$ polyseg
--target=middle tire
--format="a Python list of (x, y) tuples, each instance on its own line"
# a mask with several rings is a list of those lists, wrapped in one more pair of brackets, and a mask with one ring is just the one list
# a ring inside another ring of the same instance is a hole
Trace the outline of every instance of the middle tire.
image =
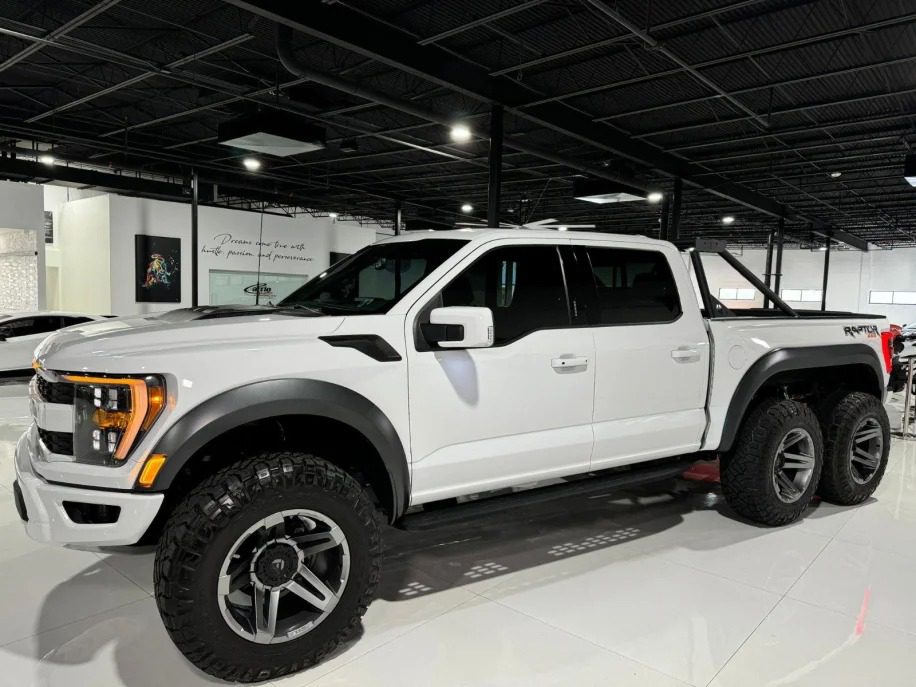
[(797, 520), (808, 506), (818, 485), (823, 465), (823, 438), (817, 417), (810, 407), (797, 401), (772, 399), (763, 402), (752, 411), (742, 427), (735, 450), (725, 463), (721, 473), (722, 489), (728, 503), (737, 513), (755, 522), (772, 526), (784, 525)]

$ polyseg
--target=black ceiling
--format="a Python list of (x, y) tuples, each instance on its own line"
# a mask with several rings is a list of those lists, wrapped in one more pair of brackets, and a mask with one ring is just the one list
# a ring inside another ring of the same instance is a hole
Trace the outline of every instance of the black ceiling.
[[(587, 171), (633, 179), (671, 193), (671, 169), (686, 170), (707, 189), (685, 184), (681, 233), (725, 237), (740, 243), (761, 243), (775, 217), (729, 199), (745, 193), (786, 211), (788, 234), (806, 241), (813, 226), (843, 230), (885, 246), (916, 245), (916, 192), (902, 178), (903, 159), (916, 140), (916, 5), (910, 0), (371, 0), (282, 3), (205, 0), (0, 0), (0, 142), (18, 145), (18, 158), (34, 142), (53, 145), (57, 159), (180, 183), (192, 167), (219, 188), (219, 203), (244, 204), (266, 200), (290, 211), (300, 208), (392, 220), (396, 199), (402, 199), (405, 217), (454, 222), (466, 201), (484, 212), (487, 194), (488, 120), (492, 99), (506, 103), (502, 220), (553, 218), (570, 223), (593, 222), (602, 230), (657, 235), (660, 206), (640, 202), (598, 207), (572, 199), (572, 180)], [(286, 110), (327, 128), (329, 148), (291, 158), (264, 158), (263, 170), (249, 174), (239, 163), (245, 152), (216, 144), (217, 124), (257, 108)], [(254, 5), (291, 17), (293, 56), (317, 78), (294, 76), (277, 59), (277, 24)], [(379, 40), (404, 57), (426, 56), (416, 68), (395, 67), (368, 49)], [(465, 120), (474, 131), (473, 141), (458, 146), (449, 139), (447, 121)], [(326, 20), (342, 41), (300, 24)], [(587, 124), (594, 136), (572, 135), (575, 122)], [(675, 166), (646, 164), (645, 150)], [(356, 153), (340, 150), (345, 138), (358, 141)], [(635, 159), (619, 149), (629, 145), (642, 152)], [(0, 173), (13, 177), (15, 164), (7, 161)], [(432, 80), (426, 72), (434, 68), (449, 78)], [(728, 213), (737, 220), (726, 228), (720, 219)], [(39, 177), (32, 166), (17, 178)]]

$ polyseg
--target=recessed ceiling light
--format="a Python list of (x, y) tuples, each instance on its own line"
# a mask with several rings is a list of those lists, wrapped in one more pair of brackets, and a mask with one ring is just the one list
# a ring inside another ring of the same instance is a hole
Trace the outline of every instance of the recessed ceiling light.
[(575, 179), (573, 185), (573, 198), (597, 204), (605, 204), (635, 201), (646, 199), (646, 193), (641, 189), (625, 184), (600, 178), (596, 179)]
[(650, 192), (647, 197), (647, 201), (650, 203), (657, 203), (661, 201), (664, 195), (660, 192)]
[(43, 154), (38, 157), (38, 162), (47, 165), (52, 165), (56, 162), (56, 158), (50, 154)]
[(842, 176), (842, 172), (838, 171), (835, 171), (830, 173), (830, 177), (833, 178), (838, 178)]
[(338, 213), (336, 212), (329, 212), (329, 218), (333, 219), (337, 219), (338, 217)]
[(470, 140), (472, 134), (470, 128), (464, 124), (455, 124), (450, 131), (450, 136), (453, 141), (459, 143), (464, 143)]
[(727, 225), (731, 224), (735, 221), (735, 217), (730, 215), (728, 216), (724, 216), (722, 219), (722, 223)]
[(566, 226), (559, 226), (557, 227), (558, 231), (567, 231), (568, 227)]
[(470, 213), (474, 210), (473, 206), (469, 203), (464, 203), (461, 207), (461, 211), (464, 213)]
[(249, 157), (245, 157), (242, 161), (245, 168), (250, 171), (258, 171), (261, 167), (261, 162), (257, 158)]

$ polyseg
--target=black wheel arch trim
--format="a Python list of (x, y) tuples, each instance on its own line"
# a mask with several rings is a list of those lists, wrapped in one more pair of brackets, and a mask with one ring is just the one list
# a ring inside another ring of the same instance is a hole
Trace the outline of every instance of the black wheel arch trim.
[(882, 364), (873, 348), (863, 343), (807, 347), (775, 349), (767, 353), (750, 366), (737, 386), (726, 414), (718, 451), (727, 451), (731, 449), (755, 395), (773, 376), (787, 371), (855, 365), (867, 365), (875, 374), (875, 391), (880, 399), (884, 395), (884, 373)]
[(402, 442), (395, 428), (385, 414), (367, 398), (345, 387), (324, 381), (303, 379), (277, 379), (255, 382), (226, 391), (205, 401), (178, 419), (159, 440), (151, 452), (167, 455), (165, 463), (154, 484), (152, 489), (135, 489), (146, 493), (166, 491), (184, 466), (206, 444), (228, 431), (250, 422), (286, 415), (308, 415), (331, 419), (344, 423), (362, 434), (378, 452), (388, 475), (391, 491), (392, 521), (400, 517), (407, 508), (409, 497), (410, 473)]

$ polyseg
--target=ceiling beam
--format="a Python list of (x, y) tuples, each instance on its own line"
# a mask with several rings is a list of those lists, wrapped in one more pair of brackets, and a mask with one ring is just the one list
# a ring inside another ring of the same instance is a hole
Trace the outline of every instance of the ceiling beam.
[[(632, 37), (627, 34), (623, 34), (607, 39), (597, 41), (565, 50), (558, 53), (547, 55), (490, 72), (491, 76), (498, 76), (527, 70), (533, 67), (612, 45), (630, 41)], [(656, 25), (649, 29), (653, 33), (666, 30), (675, 27), (713, 17), (719, 14), (740, 9), (767, 1), (768, 0), (739, 0), (728, 5), (704, 10), (696, 14), (688, 15)]]
[(35, 42), (7, 59), (0, 64), (0, 72), (4, 71), (43, 49), (49, 42), (53, 43), (57, 39), (64, 36), (120, 2), (120, 0), (104, 0), (65, 23), (42, 36), (42, 42)]
[(538, 5), (544, 4), (547, 0), (527, 0), (516, 5), (473, 20), (431, 36), (422, 39), (417, 42), (421, 45), (429, 45), (479, 26), (482, 26), (515, 13), (529, 9)]
[[(33, 123), (48, 117), (84, 104), (101, 97), (109, 95), (122, 89), (136, 84), (159, 74), (159, 71), (146, 71), (135, 76), (54, 108), (38, 114), (26, 120), (26, 123)], [(196, 53), (180, 58), (165, 65), (162, 69), (167, 70), (175, 69), (191, 62), (202, 59), (221, 51), (241, 44), (250, 40), (255, 36), (246, 33), (212, 46)]]
[(596, 12), (616, 23), (645, 44), (648, 49), (658, 52), (687, 72), (691, 77), (705, 86), (739, 110), (755, 121), (765, 130), (770, 126), (767, 120), (740, 101), (730, 93), (677, 55), (663, 43), (659, 41), (618, 12), (610, 7), (602, 0), (583, 0)]
[(331, 43), (490, 104), (499, 102), (515, 114), (591, 145), (598, 147), (674, 177), (680, 177), (687, 183), (704, 188), (710, 192), (776, 217), (792, 217), (792, 211), (784, 205), (674, 156), (604, 125), (595, 123), (587, 116), (555, 103), (525, 108), (535, 94), (525, 86), (505, 77), (491, 77), (486, 70), (452, 55), (434, 45), (420, 46), (405, 32), (350, 11), (338, 4), (279, 5), (268, 0), (226, 0), (231, 4), (295, 30)]
[[(910, 13), (855, 26), (762, 47), (707, 60), (689, 65), (693, 69), (699, 70), (740, 61), (745, 59), (787, 51), (810, 45), (864, 34), (886, 28), (908, 24), (916, 21), (916, 14)], [(588, 87), (532, 101), (532, 105), (548, 102), (560, 101), (628, 86), (679, 74), (685, 71), (679, 66), (674, 68), (659, 71), (629, 79)]]

